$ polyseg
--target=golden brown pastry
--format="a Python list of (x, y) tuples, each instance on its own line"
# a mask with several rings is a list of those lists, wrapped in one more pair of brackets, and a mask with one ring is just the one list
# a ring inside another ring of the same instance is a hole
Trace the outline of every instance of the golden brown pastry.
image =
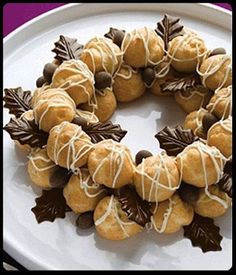
[(32, 149), (30, 155), (27, 157), (29, 158), (28, 165), (28, 172), (31, 179), (33, 183), (40, 187), (44, 189), (48, 189), (52, 187), (50, 183), (50, 179), (51, 175), (55, 172), (57, 168), (55, 163), (48, 157), (47, 153), (47, 149), (45, 147), (44, 149), (36, 148), (37, 149)]
[(90, 154), (88, 160), (88, 168), (94, 182), (99, 184), (103, 184), (108, 187), (113, 188), (118, 188), (123, 186), (132, 182), (133, 178), (134, 168), (134, 163), (131, 156), (129, 149), (124, 145), (114, 141), (110, 139), (106, 139), (108, 140), (101, 141), (94, 146), (94, 150)]
[(164, 55), (164, 43), (161, 37), (157, 35), (156, 31), (146, 27), (142, 27), (144, 28), (136, 29), (130, 32), (126, 32), (124, 38), (122, 42), (121, 49), (124, 53), (124, 59), (125, 63), (135, 68), (139, 68), (144, 67), (157, 65), (162, 59)]
[(51, 129), (48, 139), (47, 146), (47, 152), (49, 157), (57, 164), (72, 171), (72, 172), (77, 173), (78, 169), (87, 163), (89, 153), (92, 151), (93, 145), (89, 136), (83, 131), (81, 127), (75, 124), (64, 121), (60, 124)]
[(105, 190), (102, 186), (94, 183), (93, 182), (87, 168), (82, 168), (78, 170), (77, 175), (72, 175), (69, 181), (66, 185), (63, 190), (63, 194), (66, 200), (67, 205), (77, 214), (82, 213), (89, 211), (93, 211), (100, 200), (106, 195)]
[(223, 171), (226, 160), (224, 156), (220, 152), (217, 148), (209, 146), (200, 141), (195, 141), (195, 142), (187, 146), (181, 153), (177, 155), (176, 159), (177, 161), (177, 165), (182, 176), (182, 180), (187, 183), (193, 185), (197, 187), (202, 187), (209, 186), (218, 182)]
[(53, 88), (61, 88), (65, 90), (70, 96), (74, 101), (76, 105), (83, 103), (89, 102), (91, 104), (91, 99), (94, 95), (95, 91), (94, 85), (95, 81), (94, 80), (94, 76), (85, 63), (80, 60), (76, 60), (72, 59), (73, 60), (64, 61), (55, 71), (53, 75), (52, 82), (50, 86)]
[(207, 52), (207, 49), (203, 40), (196, 34), (192, 32), (187, 32), (189, 33), (186, 33), (182, 36), (178, 36), (171, 40), (169, 43), (168, 55), (171, 60), (171, 64), (176, 71), (183, 73), (192, 73), (196, 71), (197, 65), (201, 63), (204, 56)]
[(195, 135), (201, 138), (205, 139), (206, 137), (206, 136), (203, 129), (202, 121), (204, 116), (208, 113), (206, 109), (200, 108), (199, 110), (195, 111), (192, 112), (187, 115), (184, 121), (183, 126), (184, 129), (191, 129)]
[(172, 197), (167, 200), (163, 201), (158, 204), (157, 210), (156, 210), (151, 218), (152, 224), (153, 225), (155, 230), (159, 233), (169, 234), (174, 233), (178, 231), (182, 228), (182, 226), (188, 225), (192, 222), (194, 213), (193, 208), (191, 205), (181, 200), (181, 199), (178, 194), (174, 194)]
[(227, 87), (232, 84), (232, 64), (231, 57), (227, 55), (223, 55), (219, 54), (220, 55), (214, 55), (207, 58), (203, 61), (198, 72), (200, 75), (202, 80), (202, 84), (209, 89), (213, 91), (223, 88)]
[(219, 90), (213, 95), (208, 104), (206, 108), (207, 108), (208, 111), (212, 113), (220, 119), (224, 119), (228, 118), (228, 116), (232, 115), (232, 85), (231, 85), (226, 88), (223, 88)]
[(133, 221), (129, 219), (127, 214), (121, 209), (121, 206), (117, 198), (112, 195), (111, 197), (107, 196), (100, 201), (96, 207), (94, 213), (94, 219), (96, 230), (100, 236), (106, 239), (111, 240), (122, 240), (133, 236), (142, 231), (142, 227)]
[(232, 118), (231, 116), (224, 120), (221, 120), (218, 122), (212, 125), (207, 134), (207, 144), (210, 146), (214, 146), (218, 148), (223, 155), (227, 158), (229, 158), (232, 154)]
[(144, 159), (142, 161), (136, 168), (134, 176), (134, 184), (137, 192), (141, 198), (148, 201), (157, 202), (163, 201), (165, 200), (172, 196), (172, 195), (178, 187), (180, 183), (180, 175), (176, 163), (175, 158), (169, 156), (163, 151), (162, 153), (156, 156), (151, 156)]
[(83, 51), (81, 54), (80, 58), (83, 62), (87, 64), (88, 67), (94, 74), (98, 72), (105, 71), (113, 75), (120, 65), (122, 60), (122, 53), (120, 49), (117, 45), (112, 42), (112, 40), (104, 37), (100, 38), (97, 37), (93, 38), (85, 44)]
[(146, 89), (146, 88), (142, 80), (142, 79), (141, 75), (139, 71), (134, 69), (130, 66), (124, 63), (122, 65), (115, 75), (113, 82), (113, 90), (116, 97), (117, 101), (124, 102), (129, 102), (134, 100), (143, 95)]
[(115, 111), (117, 106), (116, 98), (111, 88), (105, 88), (104, 90), (100, 91), (97, 90), (96, 93), (96, 107), (90, 106), (86, 103), (80, 105), (80, 108), (84, 110), (88, 111), (92, 113), (94, 112), (95, 116), (100, 120), (98, 121), (104, 122), (111, 118), (111, 117)]
[(54, 89), (50, 88), (50, 89), (41, 90), (34, 99), (34, 104), (33, 111), (36, 124), (38, 124), (40, 129), (44, 130), (44, 131), (49, 133), (50, 129), (64, 121), (72, 121), (75, 116), (76, 112), (76, 108), (75, 104), (73, 100), (67, 93), (67, 92), (60, 88)]
[(231, 200), (229, 196), (224, 192), (220, 190), (218, 184), (209, 186), (208, 190), (206, 192), (205, 188), (201, 188), (199, 191), (199, 196), (197, 201), (195, 202), (194, 207), (194, 211), (198, 214), (205, 217), (213, 218), (221, 216), (225, 213), (230, 206), (231, 204)]

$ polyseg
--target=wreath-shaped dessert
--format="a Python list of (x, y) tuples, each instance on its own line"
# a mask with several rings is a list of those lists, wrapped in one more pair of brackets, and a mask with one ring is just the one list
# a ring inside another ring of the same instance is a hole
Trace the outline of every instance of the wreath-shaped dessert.
[[(4, 105), (13, 116), (4, 128), (19, 147), (26, 151), (29, 159), (27, 169), (33, 184), (42, 188), (42, 195), (36, 199), (36, 206), (31, 209), (39, 223), (65, 217), (65, 211), (72, 211), (78, 215), (77, 226), (81, 229), (86, 229), (94, 225), (97, 233), (105, 239), (114, 240), (121, 240), (131, 237), (144, 230), (154, 230), (162, 234), (170, 234), (184, 228), (184, 236), (191, 239), (193, 246), (200, 246), (204, 252), (209, 251), (221, 250), (219, 228), (214, 223), (213, 218), (223, 215), (231, 205), (232, 189), (232, 170), (231, 166), (232, 146), (232, 79), (231, 58), (221, 47), (214, 50), (207, 49), (203, 39), (196, 33), (180, 25), (179, 19), (165, 15), (155, 29), (145, 27), (128, 32), (112, 28), (102, 37), (94, 37), (84, 45), (80, 45), (76, 39), (61, 35), (53, 50), (56, 55), (53, 61), (45, 65), (42, 76), (37, 79), (34, 94), (21, 88), (5, 88)], [(174, 96), (177, 102), (187, 115), (183, 125), (172, 128), (167, 126), (155, 135), (163, 151), (156, 155), (144, 150), (137, 153), (134, 161), (130, 151), (125, 145), (119, 143), (126, 133), (120, 126), (108, 121), (116, 109), (118, 102), (130, 102), (143, 95), (147, 91), (159, 96)]]

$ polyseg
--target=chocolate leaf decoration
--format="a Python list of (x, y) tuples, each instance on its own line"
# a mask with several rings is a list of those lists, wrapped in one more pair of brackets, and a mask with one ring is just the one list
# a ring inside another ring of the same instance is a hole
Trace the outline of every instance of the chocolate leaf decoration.
[(231, 159), (227, 161), (224, 168), (224, 173), (220, 180), (219, 180), (218, 184), (221, 190), (227, 193), (229, 197), (233, 198), (232, 197), (232, 159)]
[(50, 190), (43, 190), (41, 196), (35, 199), (36, 205), (35, 207), (31, 208), (31, 210), (34, 214), (39, 224), (40, 223), (44, 221), (48, 221), (52, 222), (57, 218), (65, 218), (65, 213), (69, 211), (71, 211), (71, 209), (67, 206), (66, 201), (63, 195), (63, 188), (54, 188)]
[(113, 40), (116, 32), (120, 31), (124, 33), (125, 33), (125, 30), (121, 30), (114, 28), (110, 27), (109, 32), (103, 35), (105, 36), (105, 37)]
[(193, 220), (190, 225), (184, 226), (183, 225), (184, 231), (184, 236), (190, 239), (192, 243), (193, 246), (197, 246), (201, 248), (203, 252), (212, 251), (217, 251), (222, 250), (222, 249), (220, 245), (222, 238), (222, 237), (219, 232), (219, 227), (215, 225), (213, 219), (205, 217), (203, 217), (195, 213)]
[(87, 125), (83, 127), (83, 129), (90, 137), (93, 143), (96, 143), (102, 140), (107, 139), (112, 139), (118, 142), (120, 142), (122, 138), (126, 135), (127, 131), (121, 129), (120, 125), (116, 124), (114, 124), (110, 121), (106, 121), (108, 122), (99, 122), (92, 124)]
[(42, 148), (47, 142), (48, 137), (48, 133), (44, 132), (43, 130), (39, 130), (38, 125), (36, 125), (34, 120), (27, 120), (27, 119), (23, 117), (21, 118), (11, 118), (9, 123), (5, 125), (3, 129), (7, 131), (13, 140), (18, 140), (22, 145), (25, 144), (29, 144), (32, 148), (35, 147), (40, 147)]
[(148, 202), (141, 199), (138, 195), (135, 189), (132, 185), (127, 185), (117, 190), (116, 194), (120, 203), (121, 203), (121, 209), (127, 213), (129, 219), (144, 227), (147, 222), (148, 224), (151, 220), (152, 213), (150, 209), (151, 205), (152, 204)]
[(191, 91), (200, 87), (203, 88), (202, 84), (201, 86), (200, 84), (200, 80), (199, 76), (195, 74), (191, 74), (183, 77), (178, 78), (170, 79), (166, 81), (161, 86), (162, 91), (163, 93), (168, 92), (175, 93), (179, 91), (181, 91), (182, 92), (183, 96), (189, 96)]
[(191, 129), (183, 129), (183, 127), (181, 126), (176, 126), (175, 128), (171, 128), (167, 126), (166, 127), (156, 134), (154, 137), (158, 139), (161, 148), (166, 150), (167, 154), (170, 156), (175, 156), (184, 150), (185, 147), (190, 144), (198, 140), (199, 138), (194, 135)]
[(175, 18), (165, 14), (163, 19), (159, 22), (157, 23), (157, 27), (155, 30), (158, 35), (162, 38), (165, 44), (165, 50), (169, 49), (168, 48), (168, 43), (173, 39), (178, 36), (183, 35), (183, 26), (179, 24), (180, 18)]
[(25, 112), (31, 109), (32, 109), (31, 104), (32, 94), (31, 96), (31, 91), (22, 91), (24, 90), (20, 87), (16, 87), (18, 88), (8, 88), (4, 89), (5, 96), (3, 97), (3, 101), (5, 101), (5, 103), (4, 107), (9, 109), (9, 113), (12, 114), (14, 114), (17, 118), (19, 117)]
[(67, 36), (60, 35), (59, 39), (58, 41), (53, 44), (55, 44), (55, 48), (51, 51), (55, 53), (56, 53), (55, 59), (56, 59), (61, 62), (72, 59), (79, 59), (81, 53), (84, 46), (78, 43), (77, 44), (77, 39), (73, 38), (65, 37)]

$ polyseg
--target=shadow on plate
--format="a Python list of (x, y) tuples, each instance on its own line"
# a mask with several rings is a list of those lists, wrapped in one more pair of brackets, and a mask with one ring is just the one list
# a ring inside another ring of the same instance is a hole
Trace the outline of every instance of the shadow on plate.
[[(166, 252), (166, 248), (170, 245), (182, 240), (182, 234), (174, 234), (169, 236), (165, 236), (152, 231), (148, 233), (144, 230), (143, 232), (129, 239), (117, 242), (103, 239), (97, 234), (94, 234), (95, 244), (97, 248), (106, 251), (109, 255), (110, 259), (114, 258), (114, 261), (110, 260), (111, 268), (114, 269), (123, 269), (127, 266), (128, 268), (129, 262), (136, 265), (140, 265), (142, 263), (142, 259), (146, 257), (145, 261), (146, 263), (145, 269), (160, 269), (177, 268), (179, 262), (178, 257), (174, 257)], [(153, 255), (151, 256), (152, 261), (149, 261), (149, 255)], [(154, 262), (153, 260), (153, 256), (156, 255)]]

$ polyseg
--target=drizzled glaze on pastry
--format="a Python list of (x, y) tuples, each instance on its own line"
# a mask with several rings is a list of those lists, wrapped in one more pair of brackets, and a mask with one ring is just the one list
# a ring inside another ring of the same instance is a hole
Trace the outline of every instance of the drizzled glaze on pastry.
[(109, 215), (113, 213), (116, 219), (116, 220), (124, 233), (126, 237), (129, 237), (129, 235), (125, 228), (125, 226), (131, 225), (135, 223), (136, 222), (131, 221), (129, 222), (125, 222), (120, 219), (118, 212), (117, 205), (115, 205), (119, 203), (120, 202), (116, 202), (115, 199), (114, 195), (113, 194), (110, 198), (108, 206), (105, 212), (100, 218), (95, 221), (95, 225), (98, 226), (104, 222)]
[[(56, 166), (56, 164), (52, 162), (52, 161), (48, 156), (47, 158), (45, 153), (45, 157), (43, 156), (37, 155), (39, 156), (32, 156), (35, 154), (41, 151), (43, 151), (39, 148), (36, 149), (32, 150), (30, 154), (28, 156), (29, 161), (30, 161), (35, 169), (35, 170), (40, 172), (48, 170)], [(37, 160), (43, 161), (44, 163), (43, 167), (38, 167), (36, 163)], [(44, 148), (43, 150), (45, 150)]]
[[(204, 175), (204, 178), (205, 192), (208, 197), (218, 202), (226, 208), (227, 208), (227, 205), (225, 201), (214, 195), (209, 193), (208, 188), (207, 170), (206, 167), (204, 156), (204, 154), (207, 154), (210, 158), (214, 166), (215, 171), (217, 176), (217, 178), (216, 182), (218, 182), (220, 179), (222, 175), (225, 162), (226, 162), (226, 158), (222, 155), (218, 149), (214, 147), (209, 147), (200, 141), (197, 141), (188, 146), (177, 156), (180, 160), (181, 166), (180, 164), (180, 169), (182, 172), (183, 166), (182, 159), (182, 155), (186, 153), (184, 152), (190, 148), (195, 148), (198, 150), (201, 160), (202, 167)], [(216, 163), (218, 158), (220, 160), (220, 164)]]
[[(60, 89), (45, 89), (47, 90), (43, 90), (39, 93), (35, 99), (35, 101), (33, 111), (36, 124), (38, 124), (40, 130), (42, 127), (42, 121), (45, 116), (49, 110), (50, 108), (59, 107), (66, 107), (73, 108), (75, 112), (76, 108), (75, 104), (73, 100), (64, 90)], [(39, 118), (37, 114), (37, 109), (41, 107), (41, 106), (46, 103), (47, 107), (41, 115)]]
[[(75, 133), (69, 140), (69, 141), (59, 148), (58, 147), (58, 141), (65, 127), (66, 125), (67, 127), (68, 122), (62, 122), (59, 126), (55, 126), (53, 129), (57, 131), (57, 135), (54, 146), (53, 159), (56, 164), (58, 164), (58, 161), (60, 154), (63, 150), (64, 149), (68, 147), (67, 151), (66, 164), (66, 168), (71, 171), (75, 174), (79, 173), (79, 168), (75, 166), (77, 161), (78, 161), (86, 154), (91, 150), (93, 145), (91, 144), (90, 139), (91, 138), (83, 138), (83, 134), (84, 136), (85, 134), (80, 126), (77, 126), (77, 129)], [(75, 142), (77, 141), (83, 141), (84, 143), (79, 150), (75, 151)]]
[(99, 142), (99, 145), (104, 144), (106, 149), (111, 152), (100, 162), (100, 163), (97, 167), (92, 176), (92, 180), (96, 183), (96, 176), (99, 171), (103, 166), (106, 161), (109, 160), (110, 164), (109, 174), (110, 173), (113, 175), (112, 188), (115, 188), (116, 184), (117, 181), (123, 167), (125, 158), (126, 156), (131, 166), (135, 167), (133, 161), (130, 156), (129, 151), (127, 151), (127, 148), (123, 145), (113, 141), (114, 140), (108, 139), (110, 140), (106, 140)]
[[(223, 120), (228, 117), (226, 117), (227, 112), (229, 109), (229, 115), (232, 115), (232, 85), (231, 85), (226, 88), (226, 94), (218, 97), (216, 97), (216, 99), (214, 103), (209, 103), (207, 106), (208, 109), (209, 107), (209, 112), (213, 113), (216, 108), (217, 108), (218, 104), (219, 104), (223, 101), (225, 101), (225, 104), (223, 114), (221, 120)], [(217, 96), (217, 92), (215, 92), (215, 96)]]

